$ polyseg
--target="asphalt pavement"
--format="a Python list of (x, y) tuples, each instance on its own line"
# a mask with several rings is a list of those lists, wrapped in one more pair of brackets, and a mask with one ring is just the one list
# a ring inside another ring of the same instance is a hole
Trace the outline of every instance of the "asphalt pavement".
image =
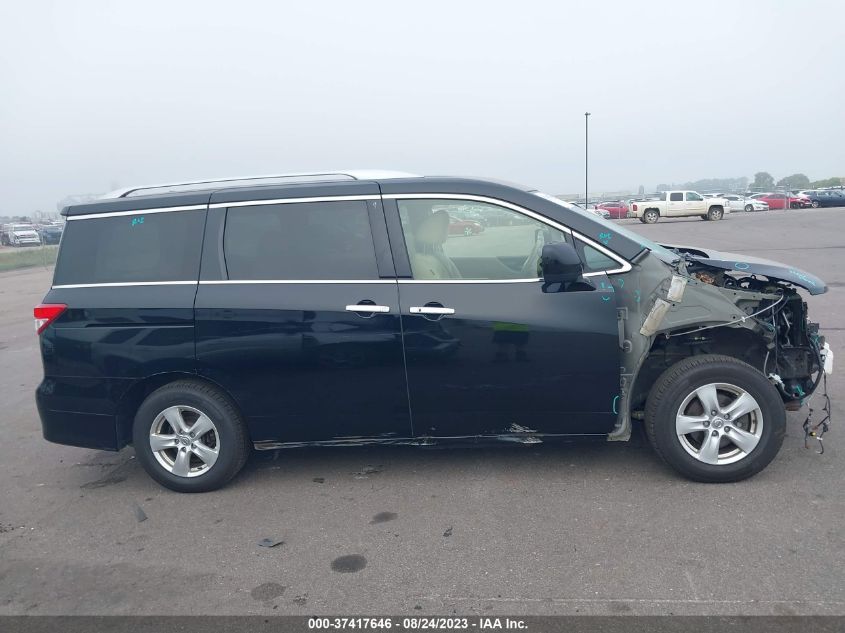
[[(186, 496), (162, 489), (144, 474), (131, 449), (111, 453), (53, 445), (43, 441), (32, 395), (42, 372), (30, 311), (50, 285), (49, 269), (0, 274), (0, 614), (528, 614), (845, 614), (845, 440), (842, 371), (827, 381), (833, 401), (833, 423), (823, 456), (804, 448), (801, 425), (807, 410), (790, 414), (786, 440), (777, 459), (757, 477), (735, 484), (710, 485), (687, 482), (657, 460), (638, 429), (630, 443), (585, 443), (450, 449), (402, 447), (291, 450), (256, 455), (237, 479), (220, 492)], [(717, 223), (685, 218), (646, 226), (630, 219), (621, 223), (655, 240), (751, 254), (801, 267), (827, 280), (829, 293), (808, 299), (811, 319), (819, 321), (841, 364), (845, 359), (845, 208), (732, 215)], [(263, 538), (279, 544), (262, 547)]]

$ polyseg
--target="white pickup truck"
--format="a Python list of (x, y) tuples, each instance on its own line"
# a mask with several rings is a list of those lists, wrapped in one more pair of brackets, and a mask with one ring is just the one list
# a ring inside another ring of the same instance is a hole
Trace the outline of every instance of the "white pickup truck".
[(627, 216), (637, 218), (644, 223), (655, 223), (662, 217), (674, 217), (699, 216), (705, 220), (717, 220), (722, 219), (725, 213), (730, 211), (729, 202), (723, 198), (718, 197), (706, 198), (694, 191), (668, 191), (658, 194), (654, 200), (633, 202)]

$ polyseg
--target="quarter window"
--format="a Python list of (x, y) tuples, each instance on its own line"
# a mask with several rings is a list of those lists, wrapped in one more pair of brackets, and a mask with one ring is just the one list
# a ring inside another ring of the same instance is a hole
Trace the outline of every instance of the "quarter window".
[(140, 214), (136, 215), (70, 220), (66, 224), (54, 279), (54, 285), (175, 281), (196, 281), (198, 276), (205, 210)]
[(290, 280), (377, 279), (378, 275), (374, 248), (366, 203), (362, 201), (338, 201), (249, 206), (228, 209), (224, 237), (224, 252), (229, 279), (237, 280)]

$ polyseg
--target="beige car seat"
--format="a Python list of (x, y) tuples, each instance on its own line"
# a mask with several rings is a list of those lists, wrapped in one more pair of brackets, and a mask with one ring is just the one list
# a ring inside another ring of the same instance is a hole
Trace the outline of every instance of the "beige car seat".
[(440, 210), (426, 217), (417, 227), (413, 234), (413, 245), (411, 245), (410, 260), (414, 277), (418, 279), (456, 279), (461, 278), (460, 272), (452, 261), (443, 251), (443, 244), (447, 241), (450, 218), (446, 211)]

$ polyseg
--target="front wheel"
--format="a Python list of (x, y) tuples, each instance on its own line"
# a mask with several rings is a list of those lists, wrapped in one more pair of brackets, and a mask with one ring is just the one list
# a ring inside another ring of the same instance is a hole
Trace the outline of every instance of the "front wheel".
[(819, 208), (820, 204), (819, 201), (815, 200), (811, 202), (812, 209), (813, 208)]
[(745, 206), (745, 211), (748, 212), (753, 212), (754, 208), (753, 209), (753, 205), (749, 204)]
[(245, 425), (235, 407), (228, 398), (209, 385), (192, 381), (178, 381), (164, 386), (149, 395), (136, 412), (133, 429), (133, 441), (138, 460), (150, 476), (165, 487), (180, 492), (206, 492), (222, 487), (241, 470), (250, 452), (250, 444)]
[(716, 221), (722, 219), (724, 213), (722, 207), (714, 207), (708, 210), (707, 217), (709, 220)]
[(786, 418), (783, 403), (778, 392), (765, 376), (750, 365), (731, 357), (716, 355), (702, 355), (685, 359), (666, 370), (657, 380), (648, 396), (645, 415), (647, 435), (656, 452), (679, 473), (695, 481), (718, 483), (739, 481), (762, 471), (776, 456), (783, 442)]

